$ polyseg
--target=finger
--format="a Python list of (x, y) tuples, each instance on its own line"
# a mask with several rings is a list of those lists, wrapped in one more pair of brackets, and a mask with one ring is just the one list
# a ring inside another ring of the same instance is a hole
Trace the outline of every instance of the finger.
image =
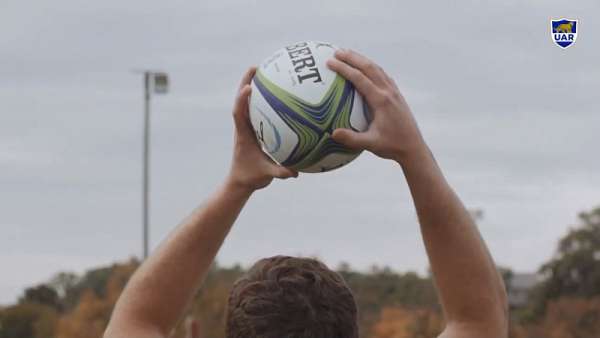
[(340, 60), (348, 64), (364, 73), (370, 80), (374, 83), (379, 86), (387, 86), (387, 76), (381, 67), (366, 57), (354, 51), (346, 49), (340, 49), (335, 52), (335, 57)]
[(249, 96), (251, 92), (251, 86), (246, 84), (239, 92), (236, 98), (234, 107), (233, 111), (234, 123), (238, 134), (246, 136), (250, 135), (255, 136), (249, 120), (248, 108), (248, 104)]
[(370, 105), (375, 106), (377, 102), (381, 102), (382, 96), (380, 91), (368, 77), (359, 70), (337, 59), (331, 59), (327, 61), (328, 66), (334, 71), (338, 73), (343, 77), (350, 81), (355, 87), (366, 99)]
[(394, 79), (386, 73), (384, 73), (386, 77), (386, 79), (389, 85), (393, 88), (397, 88), (397, 85)]
[(239, 90), (240, 90), (246, 85), (250, 84), (251, 81), (255, 74), (257, 69), (255, 66), (251, 66), (246, 72), (243, 77), (241, 81), (239, 86)]
[(252, 89), (250, 85), (246, 84), (239, 90), (235, 99), (233, 112), (234, 118), (238, 118), (243, 117), (248, 111), (248, 99)]
[(271, 167), (270, 172), (272, 176), (277, 178), (284, 179), (292, 177), (298, 177), (298, 172), (292, 169), (284, 167), (280, 165), (274, 164), (272, 164)]
[(368, 131), (366, 132), (356, 132), (350, 129), (339, 128), (333, 131), (332, 137), (335, 141), (344, 145), (352, 149), (359, 150), (369, 149), (372, 142), (372, 138)]

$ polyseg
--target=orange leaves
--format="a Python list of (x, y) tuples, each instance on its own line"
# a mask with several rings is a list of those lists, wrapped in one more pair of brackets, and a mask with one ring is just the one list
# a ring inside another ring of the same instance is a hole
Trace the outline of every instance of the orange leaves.
[(442, 321), (440, 315), (436, 312), (430, 309), (414, 309), (410, 310), (402, 307), (387, 307), (382, 309), (379, 321), (373, 325), (371, 338), (410, 338), (433, 337), (440, 333), (442, 328)]
[(56, 333), (56, 338), (101, 338), (108, 322), (113, 308), (128, 279), (133, 273), (138, 265), (134, 260), (124, 264), (113, 265), (111, 273), (106, 283), (106, 290), (104, 298), (98, 295), (90, 289), (85, 290), (80, 297), (76, 307), (70, 312), (62, 315), (58, 322)]
[(61, 317), (58, 324), (56, 335), (61, 338), (74, 338), (101, 337), (108, 321), (108, 315), (112, 306), (113, 305), (95, 295), (92, 290), (86, 290), (82, 295), (76, 308), (70, 313)]

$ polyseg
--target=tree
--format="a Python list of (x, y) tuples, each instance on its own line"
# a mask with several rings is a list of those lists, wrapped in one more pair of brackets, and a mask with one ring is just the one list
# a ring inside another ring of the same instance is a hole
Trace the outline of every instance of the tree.
[(44, 338), (53, 337), (54, 332), (58, 316), (56, 312), (52, 307), (37, 303), (29, 302), (25, 302), (0, 310), (0, 338)]
[(506, 267), (498, 266), (497, 268), (504, 282), (504, 284), (508, 292), (510, 292), (511, 283), (513, 279), (514, 275), (514, 273), (511, 269)]
[(20, 298), (19, 303), (35, 303), (39, 304), (46, 305), (56, 310), (60, 310), (60, 300), (57, 292), (52, 288), (44, 284), (42, 284), (37, 286), (26, 289), (24, 295)]
[[(225, 337), (225, 320), (229, 293), (235, 281), (244, 274), (240, 266), (235, 266), (231, 269), (220, 267), (216, 263), (208, 275), (200, 288), (194, 298), (193, 304), (190, 310), (190, 316), (201, 330), (201, 337)], [(178, 329), (179, 338), (184, 330), (181, 324)]]
[(72, 338), (101, 338), (110, 316), (111, 305), (97, 296), (93, 290), (89, 289), (82, 293), (78, 304), (72, 312), (62, 317), (58, 323), (57, 332), (57, 337)]
[(566, 297), (561, 298), (548, 302), (544, 316), (539, 322), (526, 325), (518, 325), (512, 328), (511, 337), (516, 338), (529, 338), (533, 337), (556, 338), (577, 338), (598, 337), (600, 334), (600, 297), (596, 297), (589, 299)]
[(57, 293), (61, 298), (65, 298), (70, 291), (73, 290), (80, 281), (80, 278), (76, 274), (69, 272), (60, 272), (50, 279), (48, 285), (52, 287)]
[(542, 284), (542, 292), (541, 296), (547, 299), (556, 299), (562, 296), (591, 297), (600, 294), (600, 206), (590, 212), (584, 212), (579, 215), (580, 225), (570, 230), (559, 242), (557, 253), (554, 258), (542, 266), (541, 273), (549, 278)]
[[(62, 338), (101, 338), (110, 318), (111, 313), (118, 298), (129, 279), (139, 264), (136, 260), (131, 260), (127, 263), (123, 264), (116, 264), (110, 267), (108, 275), (104, 278), (104, 272), (102, 274), (103, 285), (100, 285), (95, 282), (88, 285), (92, 286), (96, 286), (102, 290), (102, 294), (97, 294), (97, 289), (90, 287), (81, 292), (77, 304), (73, 310), (61, 317), (58, 323), (56, 336)], [(105, 269), (99, 269), (94, 271), (105, 271)]]
[[(52, 278), (48, 283), (27, 289), (19, 304), (0, 309), (0, 338), (101, 338), (115, 304), (125, 285), (139, 264), (135, 259), (128, 262), (94, 269), (80, 277), (71, 273), (61, 273)], [(402, 321), (408, 319), (407, 333), (412, 338), (427, 337), (418, 335), (431, 332), (437, 327), (440, 316), (432, 280), (411, 272), (399, 274), (386, 267), (374, 269), (370, 274), (353, 271), (349, 265), (344, 264), (340, 266), (341, 273), (354, 293), (359, 307), (359, 325), (362, 337), (370, 337), (374, 323), (378, 323), (382, 338), (395, 337), (384, 334), (386, 325), (400, 333)], [(214, 263), (188, 310), (189, 320), (187, 329), (184, 321), (175, 329), (171, 338), (181, 338), (189, 336), (210, 337), (223, 337), (228, 295), (233, 284), (245, 271), (239, 266), (228, 268), (221, 267)], [(57, 302), (61, 305), (59, 311), (54, 307)], [(382, 315), (382, 308), (388, 308), (386, 314)], [(407, 318), (401, 318), (406, 312)]]
[(403, 307), (387, 307), (382, 309), (379, 321), (374, 324), (371, 336), (374, 338), (416, 338), (435, 337), (441, 332), (443, 324), (440, 314), (433, 310), (429, 309), (407, 309)]
[(437, 310), (439, 307), (433, 283), (430, 278), (423, 278), (413, 272), (408, 272), (403, 274), (399, 274), (391, 271), (388, 267), (381, 268), (373, 266), (368, 274), (361, 273), (353, 271), (339, 271), (353, 292), (359, 309), (360, 332), (360, 336), (364, 337), (368, 336), (369, 330), (379, 319), (382, 308), (389, 307), (401, 307), (409, 310), (416, 309), (428, 308)]

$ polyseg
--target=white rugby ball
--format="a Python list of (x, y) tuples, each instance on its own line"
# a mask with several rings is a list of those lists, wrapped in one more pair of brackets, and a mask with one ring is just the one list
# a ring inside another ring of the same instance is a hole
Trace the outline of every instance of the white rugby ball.
[(249, 106), (251, 122), (264, 152), (279, 164), (303, 172), (325, 172), (341, 167), (356, 158), (361, 152), (352, 150), (334, 141), (331, 136), (335, 128), (348, 128), (358, 131), (365, 131), (369, 125), (368, 111), (363, 99), (351, 83), (327, 67), (325, 62), (333, 57), (337, 47), (329, 43), (310, 41), (305, 41), (290, 45), (279, 50), (260, 64), (252, 81), (252, 92)]

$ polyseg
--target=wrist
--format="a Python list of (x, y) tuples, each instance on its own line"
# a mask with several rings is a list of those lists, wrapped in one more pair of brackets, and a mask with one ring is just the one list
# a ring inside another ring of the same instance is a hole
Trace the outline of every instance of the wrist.
[(393, 158), (393, 160), (403, 167), (410, 165), (417, 162), (422, 162), (425, 160), (432, 159), (433, 156), (429, 148), (425, 142), (422, 141), (409, 148), (397, 153)]
[(228, 194), (236, 196), (249, 197), (256, 190), (253, 186), (249, 185), (238, 179), (234, 176), (230, 174), (226, 179), (224, 184), (224, 188)]
[(440, 186), (445, 183), (445, 179), (441, 170), (433, 154), (426, 145), (422, 150), (408, 153), (398, 162), (400, 165), (410, 187), (417, 182), (429, 182), (426, 184), (431, 184), (431, 182), (436, 182), (435, 185)]

